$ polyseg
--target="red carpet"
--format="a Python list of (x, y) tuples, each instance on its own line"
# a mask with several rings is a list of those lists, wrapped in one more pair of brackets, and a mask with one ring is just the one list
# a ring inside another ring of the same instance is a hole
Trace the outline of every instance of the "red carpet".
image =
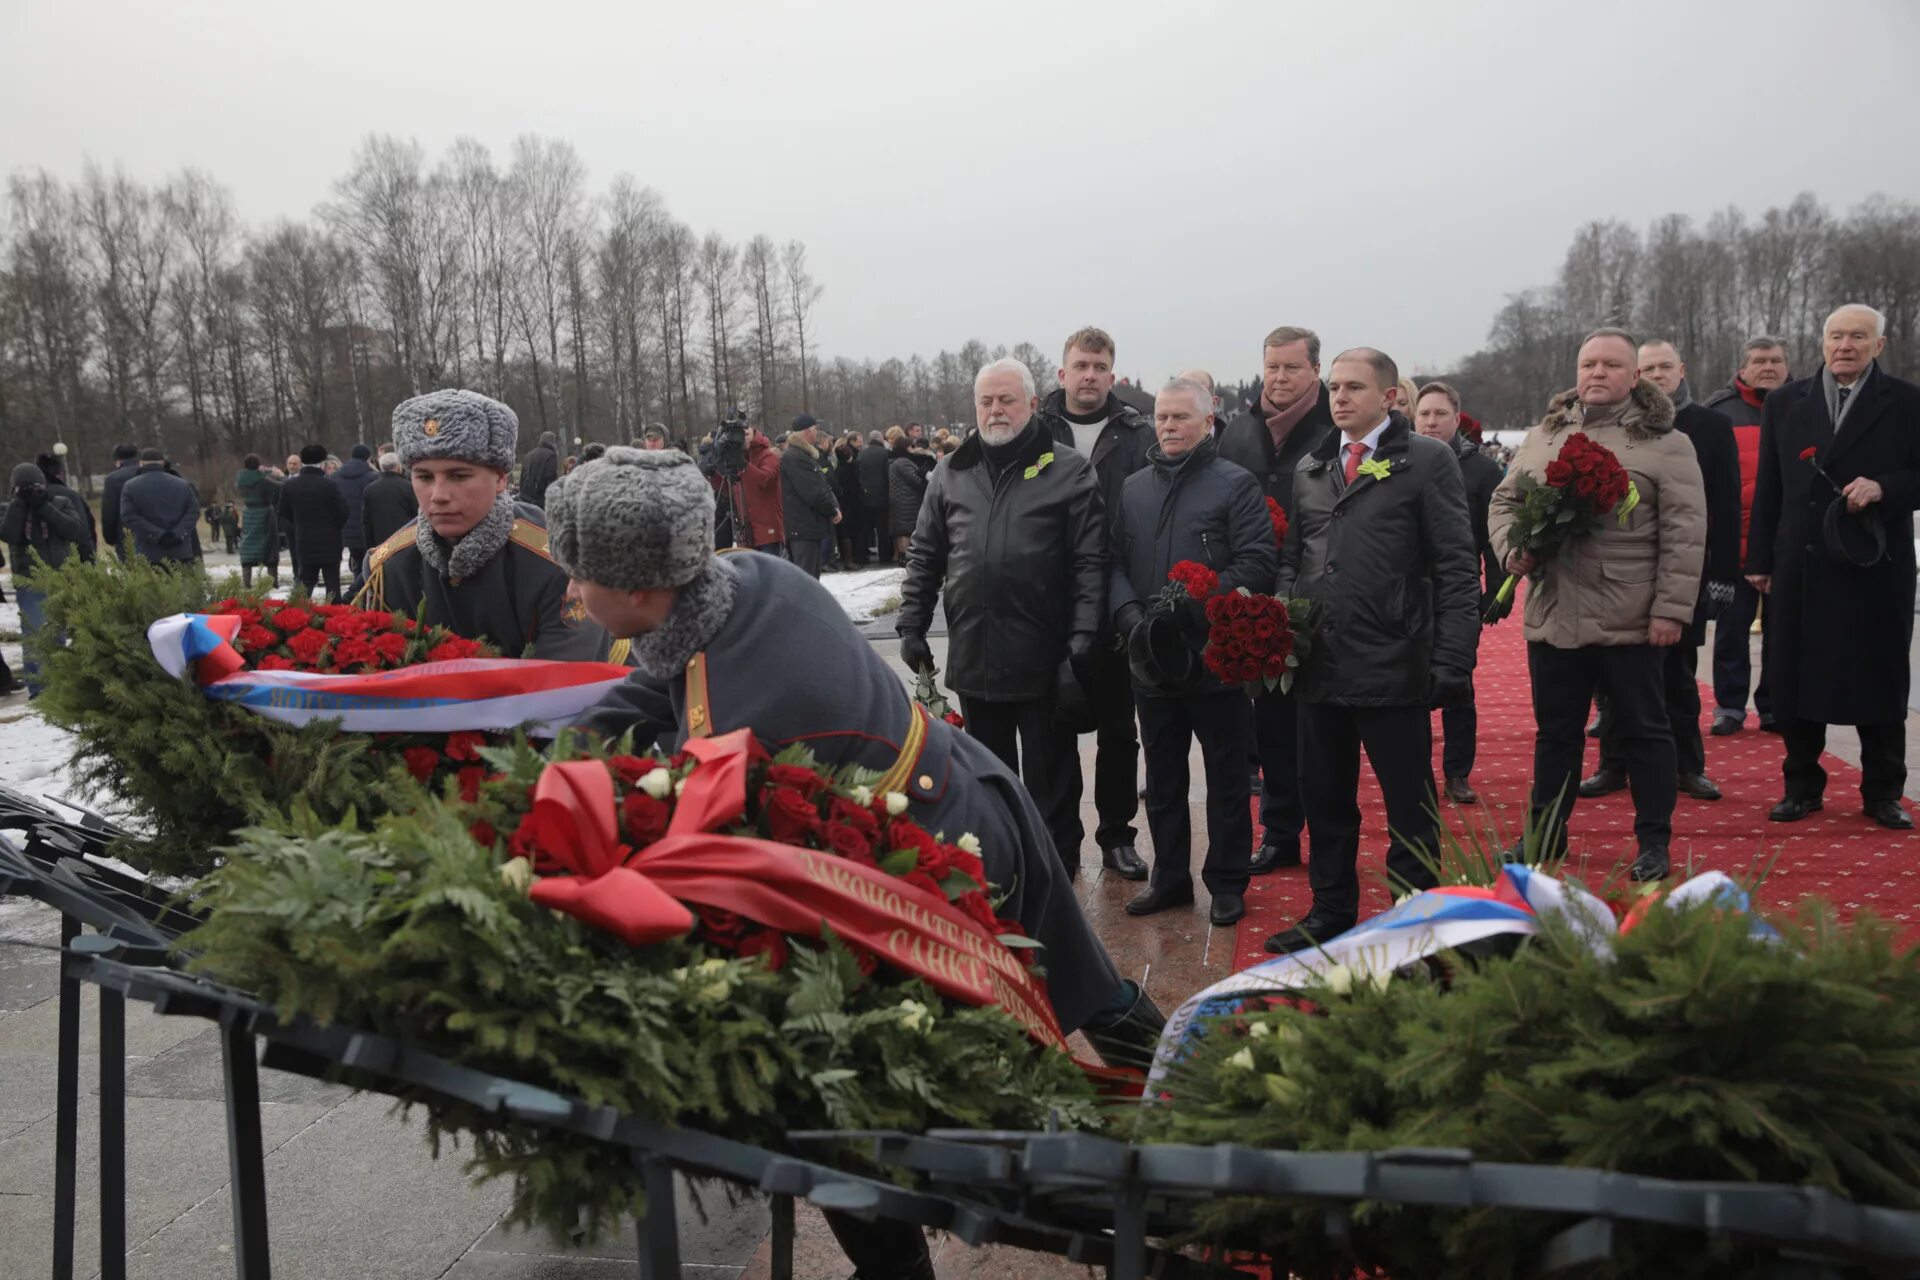
[[(1858, 770), (1828, 755), (1822, 762), (1829, 774), (1825, 809), (1796, 824), (1770, 823), (1766, 813), (1781, 796), (1782, 741), (1777, 735), (1759, 733), (1751, 715), (1746, 730), (1726, 738), (1706, 737), (1707, 772), (1724, 793), (1718, 803), (1679, 798), (1673, 820), (1672, 858), (1675, 878), (1716, 869), (1744, 879), (1775, 858), (1759, 897), (1777, 907), (1814, 894), (1836, 903), (1846, 916), (1866, 910), (1903, 925), (1909, 940), (1920, 939), (1920, 833), (1888, 831), (1860, 815)], [(1483, 631), (1475, 680), (1479, 715), (1478, 752), (1471, 782), (1482, 797), (1477, 806), (1443, 805), (1446, 821), (1456, 831), (1479, 830), (1489, 845), (1495, 828), (1510, 841), (1523, 825), (1531, 779), (1533, 726), (1523, 638), (1518, 609), (1510, 620)], [(1633, 856), (1631, 795), (1625, 791), (1599, 800), (1581, 800), (1572, 820), (1574, 866), (1589, 885), (1596, 887)], [(1311, 903), (1306, 870), (1302, 867), (1252, 879), (1245, 914), (1236, 931), (1236, 969), (1270, 958), (1261, 947), (1267, 937), (1303, 917)], [(1390, 904), (1384, 881), (1386, 826), (1381, 795), (1363, 758), (1360, 802), (1363, 818), (1361, 855), (1363, 918)], [(1433, 719), (1435, 778), (1440, 779), (1440, 731), (1438, 714)], [(1589, 739), (1583, 776), (1597, 765), (1597, 744)], [(1853, 730), (1836, 726), (1829, 739), (1849, 742)], [(1703, 725), (1711, 713), (1711, 692), (1703, 688)]]

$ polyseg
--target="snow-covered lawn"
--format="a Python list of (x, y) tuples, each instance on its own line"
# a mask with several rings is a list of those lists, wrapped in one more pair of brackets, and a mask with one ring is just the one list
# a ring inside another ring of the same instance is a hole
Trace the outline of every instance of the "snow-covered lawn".
[(905, 569), (896, 567), (823, 574), (820, 580), (855, 622), (864, 622), (898, 609)]

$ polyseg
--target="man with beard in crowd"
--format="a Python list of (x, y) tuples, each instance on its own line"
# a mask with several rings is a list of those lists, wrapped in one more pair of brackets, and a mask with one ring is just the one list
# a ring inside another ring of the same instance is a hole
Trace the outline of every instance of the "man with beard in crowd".
[[(1055, 444), (1079, 451), (1093, 466), (1104, 513), (1103, 546), (1108, 545), (1126, 479), (1147, 467), (1154, 436), (1149, 420), (1113, 395), (1115, 344), (1106, 331), (1088, 326), (1067, 337), (1058, 377), (1061, 385), (1042, 401), (1038, 415)], [(1140, 749), (1131, 681), (1124, 652), (1111, 629), (1111, 610), (1104, 610), (1094, 652), (1085, 667), (1086, 696), (1095, 717), (1094, 795), (1097, 815), (1096, 839), (1105, 868), (1128, 880), (1145, 880), (1149, 870), (1137, 852), (1134, 819), (1138, 811)], [(1076, 766), (1072, 783), (1072, 800), (1077, 808), (1084, 785)]]
[[(1738, 578), (1732, 605), (1715, 619), (1712, 670), (1716, 706), (1711, 731), (1714, 736), (1729, 736), (1744, 728), (1749, 689), (1761, 731), (1778, 731), (1772, 712), (1766, 659), (1767, 629), (1760, 594), (1744, 576)], [(1742, 565), (1749, 551), (1748, 534), (1759, 467), (1762, 409), (1766, 396), (1791, 378), (1785, 345), (1779, 338), (1762, 335), (1749, 340), (1742, 348), (1740, 368), (1731, 382), (1706, 399), (1705, 407), (1729, 417), (1737, 449), (1741, 477), (1739, 551)], [(1762, 620), (1762, 657), (1758, 683), (1752, 683), (1750, 633), (1757, 614)]]
[(949, 639), (946, 683), (959, 697), (967, 729), (1021, 776), (1052, 833), (1061, 865), (1071, 877), (1080, 865), (1079, 764), (1074, 736), (1058, 724), (1059, 685), (1082, 674), (1092, 662), (1105, 598), (1106, 532), (1094, 470), (1082, 455), (1055, 445), (1039, 417), (1031, 371), (1018, 361), (1003, 358), (980, 369), (974, 387), (979, 429), (928, 481), (909, 546), (898, 626), (902, 660), (915, 672), (934, 666), (927, 636), (936, 600), (943, 596)]
[[(1267, 495), (1291, 518), (1296, 470), (1304, 458), (1334, 433), (1329, 394), (1320, 381), (1320, 337), (1310, 329), (1286, 325), (1270, 331), (1263, 343), (1261, 395), (1255, 405), (1218, 433), (1219, 456), (1253, 473)], [(1251, 874), (1301, 866), (1300, 835), (1306, 821), (1299, 788), (1297, 696), (1276, 691), (1252, 701), (1252, 717), (1261, 778), (1261, 845), (1252, 861)]]

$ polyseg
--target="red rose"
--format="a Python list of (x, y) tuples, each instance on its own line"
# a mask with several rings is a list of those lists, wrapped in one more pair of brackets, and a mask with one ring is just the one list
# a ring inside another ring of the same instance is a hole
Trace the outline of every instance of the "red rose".
[(408, 772), (419, 782), (426, 783), (430, 781), (441, 760), (441, 754), (430, 746), (413, 746), (405, 749), (402, 753)]
[(468, 829), (469, 834), (480, 846), (491, 849), (498, 840), (497, 832), (490, 823), (484, 820), (477, 820)]
[(332, 640), (322, 632), (308, 629), (295, 632), (288, 637), (287, 646), (295, 659), (303, 665), (310, 666), (315, 665)]
[(473, 657), (479, 646), (473, 641), (457, 636), (448, 639), (430, 649), (426, 655), (427, 661), (434, 662), (458, 660)]
[(1243, 682), (1250, 682), (1260, 679), (1263, 671), (1263, 661), (1257, 657), (1249, 657), (1242, 660), (1238, 669), (1238, 677)]
[(984, 893), (970, 893), (962, 895), (951, 904), (986, 929), (990, 933), (997, 934), (999, 930), (992, 908)]
[(457, 777), (460, 797), (463, 802), (473, 803), (478, 800), (481, 785), (485, 779), (485, 769), (477, 765), (468, 765), (458, 770)]
[(916, 869), (898, 878), (902, 883), (910, 885), (927, 893), (936, 899), (945, 900), (945, 895), (938, 883), (925, 873)]
[(309, 613), (297, 607), (284, 607), (266, 619), (284, 633), (290, 634), (307, 628), (312, 620)]
[(768, 787), (762, 790), (761, 800), (770, 837), (777, 842), (804, 846), (810, 837), (819, 830), (820, 819), (813, 803), (800, 792), (785, 788)]
[(942, 716), (944, 722), (956, 729), (964, 730), (966, 723), (964, 718), (958, 711), (949, 711)]
[(1254, 623), (1252, 619), (1245, 617), (1234, 620), (1230, 627), (1231, 638), (1239, 645), (1243, 647), (1254, 638)]
[(834, 821), (826, 824), (823, 830), (824, 841), (829, 849), (838, 856), (870, 866), (874, 865), (872, 838), (853, 826), (841, 821)]
[(770, 785), (791, 788), (810, 798), (827, 786), (827, 780), (814, 771), (801, 766), (782, 764), (771, 764), (768, 769), (767, 781)]
[(1266, 659), (1263, 668), (1263, 676), (1277, 679), (1286, 673), (1286, 656), (1282, 654), (1275, 654)]
[(621, 802), (621, 823), (628, 841), (637, 847), (648, 845), (660, 839), (665, 835), (671, 815), (671, 808), (665, 801), (657, 799), (643, 791), (634, 790), (628, 793)]
[(292, 670), (297, 668), (297, 664), (292, 660), (277, 654), (267, 654), (260, 659), (257, 669), (263, 671)]
[(1256, 642), (1264, 644), (1274, 639), (1280, 632), (1280, 626), (1270, 617), (1263, 617), (1253, 623), (1253, 636)]
[(1227, 661), (1217, 646), (1210, 646), (1203, 652), (1202, 661), (1208, 671), (1223, 682), (1228, 682), (1232, 678), (1227, 668)]
[(658, 767), (658, 762), (651, 758), (636, 757), (631, 755), (615, 755), (608, 761), (622, 782), (629, 786), (634, 786), (644, 777)]
[(829, 817), (832, 821), (847, 824), (871, 841), (879, 836), (880, 822), (870, 809), (858, 805), (845, 797), (835, 796), (830, 802)]
[(1545, 480), (1548, 485), (1558, 488), (1563, 488), (1572, 480), (1574, 473), (1571, 464), (1562, 459), (1548, 463), (1545, 472)]
[(479, 759), (478, 748), (486, 745), (487, 739), (485, 734), (472, 731), (459, 731), (448, 734), (444, 753), (451, 759), (457, 761), (475, 761)]
[[(367, 640), (357, 637), (339, 639), (335, 645), (332, 657), (333, 664), (342, 671), (357, 666), (377, 666), (379, 662), (378, 652)], [(325, 633), (307, 632), (302, 634), (321, 634)]]
[(235, 647), (242, 652), (267, 650), (277, 646), (280, 642), (280, 636), (265, 626), (255, 624), (243, 626), (237, 636)]
[(1809, 446), (1801, 450), (1798, 455), (1801, 460), (1809, 460), (1816, 457), (1818, 450), (1816, 446)]
[(1584, 453), (1573, 464), (1573, 469), (1578, 476), (1592, 476), (1601, 465), (1601, 459), (1590, 453)]
[(722, 908), (702, 905), (694, 908), (705, 936), (708, 940), (731, 950), (736, 948), (744, 939), (750, 922), (740, 915)]
[(392, 665), (397, 665), (403, 662), (408, 651), (409, 643), (406, 637), (397, 633), (389, 631), (373, 636), (370, 641), (373, 649), (385, 663)]
[(769, 970), (779, 972), (789, 958), (789, 946), (784, 935), (775, 930), (763, 929), (749, 935), (743, 939), (736, 950), (742, 958), (758, 955), (765, 955)]
[(1274, 498), (1268, 497), (1266, 501), (1270, 522), (1277, 545), (1284, 545), (1289, 528), (1289, 522), (1285, 511)]
[(952, 868), (966, 875), (983, 888), (987, 885), (986, 874), (983, 863), (980, 858), (954, 846), (950, 851), (948, 856)]
[(917, 859), (927, 857), (938, 844), (931, 835), (912, 821), (904, 818), (895, 818), (888, 823), (885, 840), (888, 850), (910, 849), (916, 853)]
[(1598, 482), (1590, 475), (1581, 475), (1574, 481), (1573, 490), (1579, 497), (1592, 497), (1598, 491)]
[(921, 850), (917, 859), (916, 870), (924, 874), (937, 884), (944, 879), (952, 869), (949, 851), (951, 847), (935, 842), (931, 848)]
[(1228, 603), (1229, 596), (1217, 596), (1206, 601), (1205, 612), (1207, 620), (1211, 623), (1218, 623), (1227, 617)]

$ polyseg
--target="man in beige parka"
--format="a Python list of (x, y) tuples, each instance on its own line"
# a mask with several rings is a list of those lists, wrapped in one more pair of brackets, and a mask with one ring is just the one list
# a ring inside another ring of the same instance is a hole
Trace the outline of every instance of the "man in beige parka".
[[(1664, 393), (1638, 376), (1636, 340), (1623, 329), (1602, 328), (1589, 335), (1579, 350), (1577, 386), (1552, 398), (1545, 416), (1527, 435), (1489, 506), (1489, 532), (1509, 571), (1530, 576), (1524, 623), (1536, 726), (1532, 818), (1544, 827), (1538, 849), (1542, 854), (1564, 847), (1585, 745), (1584, 726), (1596, 690), (1610, 698), (1635, 805), (1636, 881), (1665, 878), (1677, 779), (1674, 747), (1663, 694), (1663, 649), (1684, 641), (1697, 601), (1705, 544), (1706, 508), (1701, 474), (1691, 442), (1673, 428), (1674, 408)], [(1543, 562), (1509, 547), (1508, 536), (1520, 506), (1518, 479), (1523, 472), (1543, 481), (1545, 470), (1575, 431), (1614, 452), (1634, 482), (1640, 499), (1623, 522), (1608, 516), (1598, 531), (1573, 542), (1570, 556)]]

